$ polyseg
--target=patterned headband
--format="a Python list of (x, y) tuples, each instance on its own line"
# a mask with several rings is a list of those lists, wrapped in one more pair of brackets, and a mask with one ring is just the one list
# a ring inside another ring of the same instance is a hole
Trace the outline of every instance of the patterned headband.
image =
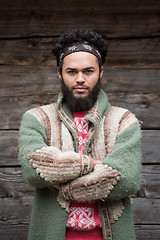
[(88, 52), (94, 55), (98, 58), (100, 63), (102, 63), (102, 60), (101, 55), (97, 48), (95, 46), (91, 45), (87, 42), (78, 42), (68, 46), (60, 52), (59, 63), (60, 66), (62, 62), (65, 57), (70, 54), (76, 52)]

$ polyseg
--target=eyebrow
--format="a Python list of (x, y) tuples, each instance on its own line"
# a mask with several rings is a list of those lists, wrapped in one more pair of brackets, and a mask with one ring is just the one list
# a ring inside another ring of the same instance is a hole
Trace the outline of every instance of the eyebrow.
[[(69, 70), (73, 70), (71, 71), (75, 70), (73, 71), (78, 70), (76, 68), (68, 67), (64, 70), (68, 71)], [(90, 66), (85, 68), (82, 70), (87, 70), (96, 69), (92, 66)]]

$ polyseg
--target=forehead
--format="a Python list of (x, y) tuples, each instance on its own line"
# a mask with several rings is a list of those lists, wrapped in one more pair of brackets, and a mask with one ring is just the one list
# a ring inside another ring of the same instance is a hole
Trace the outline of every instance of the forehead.
[(94, 55), (90, 53), (86, 52), (75, 52), (73, 53), (68, 55), (64, 58), (63, 63), (63, 68), (67, 68), (69, 67), (78, 69), (79, 68), (84, 68), (89, 67), (91, 66), (96, 68), (99, 67), (99, 63), (97, 57)]

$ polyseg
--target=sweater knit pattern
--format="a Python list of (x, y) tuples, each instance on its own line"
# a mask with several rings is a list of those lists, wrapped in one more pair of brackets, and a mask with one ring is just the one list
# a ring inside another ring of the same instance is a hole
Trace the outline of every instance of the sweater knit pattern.
[[(71, 202), (70, 207), (70, 211), (68, 217), (66, 226), (73, 229), (86, 230), (90, 230), (98, 226), (98, 228), (101, 224), (99, 215), (97, 210), (97, 204), (96, 202), (91, 204), (92, 203), (83, 203)], [(85, 112), (81, 112), (79, 113), (73, 113), (74, 121), (76, 125), (78, 130), (79, 140), (79, 153), (82, 154), (84, 153), (84, 146), (85, 140), (87, 136), (89, 126), (89, 122), (88, 120), (84, 120)]]
[[(101, 121), (98, 127), (99, 129), (94, 136), (91, 147), (92, 149), (91, 153), (91, 157), (98, 160), (101, 159), (101, 160), (105, 157), (107, 153), (111, 153), (115, 143), (116, 137), (117, 137), (119, 128), (123, 128), (119, 126), (120, 120), (127, 111), (128, 110), (122, 108), (112, 107), (108, 114)], [(62, 122), (60, 127), (55, 127), (60, 125), (58, 117), (54, 118), (53, 122), (53, 117), (55, 116), (55, 112), (56, 104), (51, 104), (39, 108), (38, 110), (36, 109), (30, 110), (29, 113), (35, 116), (38, 111), (38, 117), (42, 124), (44, 123), (43, 117), (39, 117), (42, 108), (41, 116), (47, 116), (51, 120), (46, 122), (45, 128), (50, 130), (47, 132), (47, 136), (50, 135), (50, 131), (52, 131), (56, 129), (56, 134), (54, 138), (52, 138), (51, 145), (56, 143), (57, 147), (59, 147), (64, 152), (67, 150), (74, 151), (74, 148), (72, 138), (68, 129)], [(120, 200), (116, 202), (116, 207), (114, 208), (113, 206), (115, 203), (111, 201), (105, 200), (108, 201), (107, 205), (107, 209), (109, 209), (110, 215), (110, 219), (112, 219), (112, 223), (118, 219), (121, 215), (123, 211), (124, 206)], [(62, 207), (65, 207), (68, 212), (70, 203), (67, 200), (66, 203), (60, 193), (57, 199)], [(106, 188), (102, 183), (97, 185), (97, 190), (99, 189), (97, 196)], [(108, 183), (107, 188), (107, 196), (113, 188), (116, 183), (116, 180), (113, 184)], [(128, 124), (128, 126), (134, 122), (138, 122), (132, 113), (131, 121)], [(70, 119), (74, 123), (70, 126), (76, 132), (77, 136), (78, 134), (77, 128), (75, 126), (74, 121)], [(96, 172), (99, 174), (99, 178), (104, 178), (100, 168), (100, 170)], [(79, 191), (76, 187), (74, 194)], [(62, 117), (66, 116), (62, 110)], [(92, 191), (88, 185), (88, 192)], [(57, 133), (61, 128), (61, 134)], [(74, 172), (77, 165), (75, 162)], [(105, 129), (107, 129), (107, 133), (104, 134)], [(90, 134), (89, 138), (91, 138), (93, 134)], [(90, 129), (91, 133), (92, 133), (92, 126)], [(60, 141), (60, 136), (63, 136)], [(58, 141), (55, 140), (57, 136)], [(82, 199), (83, 199), (83, 194), (81, 195)], [(46, 126), (48, 124), (51, 126)], [(103, 137), (106, 136), (106, 139)], [(67, 118), (69, 118), (68, 114)], [(62, 144), (60, 147), (60, 143)], [(93, 114), (93, 109), (92, 112)], [(114, 118), (114, 123), (113, 121)], [(98, 165), (97, 168), (98, 170)]]
[[(74, 121), (61, 96), (58, 99), (57, 103), (51, 104), (30, 110), (26, 112), (23, 118), (20, 130), (20, 136), (19, 159), (22, 165), (24, 176), (27, 181), (36, 188), (36, 202), (30, 227), (29, 240), (37, 239), (51, 239), (47, 232), (48, 226), (53, 234), (53, 225), (49, 221), (47, 227), (42, 219), (43, 229), (39, 229), (38, 224), (42, 204), (43, 215), (45, 220), (47, 216), (45, 210), (51, 208), (54, 215), (59, 216), (59, 225), (51, 214), (52, 221), (56, 227), (54, 231), (57, 240), (64, 239), (65, 233), (65, 226), (67, 214), (71, 201), (83, 202), (97, 200), (100, 213), (104, 239), (110, 238), (116, 240), (122, 240), (135, 239), (133, 229), (130, 206), (127, 202), (127, 197), (135, 193), (138, 189), (140, 185), (141, 157), (139, 144), (141, 137), (139, 124), (134, 114), (125, 109), (113, 107), (111, 107), (104, 92), (101, 90), (95, 105), (87, 114), (84, 119), (91, 122), (84, 146), (83, 155), (79, 154), (78, 133)], [(93, 168), (92, 163), (92, 159), (101, 160), (103, 164), (99, 164)], [(59, 193), (55, 190), (54, 183), (60, 186)], [(130, 230), (123, 228), (125, 222)], [(122, 173), (120, 178), (119, 172)], [(34, 220), (37, 216), (37, 221)], [(49, 189), (53, 190), (52, 193)]]

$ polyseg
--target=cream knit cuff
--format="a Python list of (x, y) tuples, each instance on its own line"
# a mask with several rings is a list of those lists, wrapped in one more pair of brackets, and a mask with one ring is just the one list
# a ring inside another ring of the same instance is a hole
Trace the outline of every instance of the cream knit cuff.
[(81, 161), (82, 167), (82, 171), (80, 175), (84, 175), (90, 173), (92, 171), (93, 167), (92, 162), (92, 158), (86, 155), (81, 155)]

